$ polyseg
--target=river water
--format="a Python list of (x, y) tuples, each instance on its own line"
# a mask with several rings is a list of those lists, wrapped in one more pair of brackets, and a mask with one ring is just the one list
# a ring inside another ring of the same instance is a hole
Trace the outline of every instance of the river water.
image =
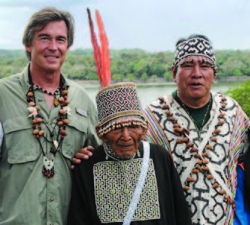
[[(141, 101), (141, 104), (143, 108), (151, 102), (161, 96), (169, 94), (176, 90), (176, 86), (175, 84), (171, 84), (161, 85), (157, 84), (159, 85), (143, 85), (145, 86), (138, 85), (137, 88), (139, 97)], [(224, 93), (230, 88), (232, 88), (241, 84), (241, 82), (222, 82), (218, 83), (214, 83), (212, 87), (212, 91), (220, 92)], [(86, 90), (93, 101), (95, 102), (95, 97), (98, 91), (98, 87), (85, 87)]]

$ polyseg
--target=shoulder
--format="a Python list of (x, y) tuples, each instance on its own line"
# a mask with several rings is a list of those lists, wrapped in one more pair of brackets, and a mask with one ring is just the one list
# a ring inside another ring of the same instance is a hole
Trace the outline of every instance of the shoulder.
[(143, 109), (144, 115), (145, 113), (147, 117), (151, 117), (155, 114), (161, 113), (162, 111), (162, 107), (165, 103), (165, 99), (170, 97), (168, 96), (163, 96), (165, 97), (160, 97), (157, 99), (151, 102), (150, 104), (146, 106), (144, 110)]
[(0, 79), (0, 85), (3, 86), (10, 84), (19, 83), (22, 73), (17, 73), (19, 74), (10, 75), (9, 77), (3, 78)]
[(222, 93), (218, 92), (211, 92), (211, 93), (213, 97), (213, 101), (215, 101), (215, 103), (222, 106), (223, 104), (226, 105), (226, 108), (233, 112), (237, 113), (239, 116), (239, 114), (246, 118), (248, 118), (245, 113), (241, 107), (238, 102), (231, 97)]
[(90, 159), (85, 161), (88, 161), (92, 164), (99, 163), (97, 162), (105, 161), (105, 157), (106, 155), (102, 144), (98, 146), (92, 151), (93, 155), (89, 158)]
[(160, 106), (162, 102), (162, 100), (165, 98), (163, 97), (159, 97), (159, 98), (153, 101), (148, 105), (147, 104), (146, 109), (150, 109), (154, 107)]
[(66, 78), (65, 77), (66, 83), (66, 85), (69, 85), (69, 94), (70, 102), (73, 104), (75, 104), (82, 107), (86, 110), (87, 109), (93, 111), (97, 110), (96, 109), (94, 102), (90, 97), (86, 90), (80, 85), (74, 81), (70, 80)]
[(168, 151), (162, 146), (158, 144), (154, 144), (150, 143), (150, 152), (151, 156), (157, 155), (155, 156), (159, 157), (157, 156), (164, 157), (171, 158), (171, 157)]
[(238, 102), (231, 97), (227, 95), (222, 94), (224, 93), (216, 92), (211, 92), (212, 95), (214, 100), (217, 101), (222, 101), (220, 100), (226, 101), (230, 103), (236, 103), (238, 106)]
[(93, 149), (92, 153), (93, 155), (87, 160), (82, 160), (81, 164), (86, 165), (93, 165), (97, 163), (105, 160), (105, 154), (104, 150), (103, 145), (99, 145), (99, 146), (94, 149)]
[(20, 93), (22, 90), (21, 73), (18, 74), (12, 75), (6, 78), (4, 78), (0, 79), (0, 98), (4, 100), (4, 101), (8, 101), (10, 99), (7, 99), (11, 93), (13, 95)]
[(76, 82), (67, 78), (65, 78), (66, 82), (69, 86), (70, 91), (75, 91), (73, 92), (81, 93), (87, 95), (87, 92), (84, 87), (79, 84)]

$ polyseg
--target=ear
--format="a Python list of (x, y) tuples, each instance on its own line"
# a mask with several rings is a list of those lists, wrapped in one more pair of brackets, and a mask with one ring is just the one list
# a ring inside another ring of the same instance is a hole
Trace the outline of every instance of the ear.
[(31, 52), (32, 48), (32, 46), (29, 46), (25, 45), (25, 47), (26, 51)]
[(99, 133), (99, 129), (101, 128), (97, 127), (95, 128), (96, 130), (96, 132), (98, 136), (103, 142), (107, 142), (105, 136), (105, 135), (100, 136)]
[(176, 82), (176, 74), (174, 72), (175, 67), (173, 66), (171, 66), (171, 70), (170, 68), (171, 72), (174, 82)]
[(216, 79), (218, 71), (218, 67), (215, 67), (215, 72), (214, 76)]
[(218, 67), (216, 67), (215, 66), (214, 71), (213, 84), (217, 76), (218, 71)]

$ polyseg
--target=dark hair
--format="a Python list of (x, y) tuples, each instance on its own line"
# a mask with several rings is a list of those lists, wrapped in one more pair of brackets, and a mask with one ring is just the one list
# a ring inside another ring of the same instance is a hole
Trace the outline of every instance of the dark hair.
[[(206, 40), (211, 43), (211, 42), (208, 37), (204, 36), (206, 35), (196, 34), (192, 34), (187, 38), (181, 38), (177, 41), (175, 46), (177, 47), (179, 44), (183, 42), (189, 40), (187, 39), (198, 38), (202, 38)], [(175, 75), (177, 72), (177, 70), (178, 66), (175, 66), (174, 69), (173, 73), (174, 72)], [(216, 71), (214, 67), (213, 69), (215, 74), (216, 74)]]
[[(249, 212), (250, 210), (250, 146), (249, 144), (247, 152), (245, 153), (244, 162), (245, 169), (244, 182), (244, 202)], [(248, 132), (248, 138), (250, 141), (250, 132)]]
[[(23, 37), (22, 41), (25, 46), (31, 46), (32, 44), (35, 32), (42, 30), (49, 22), (56, 21), (64, 21), (67, 27), (67, 29), (68, 47), (72, 46), (74, 38), (74, 20), (72, 15), (68, 12), (59, 10), (53, 7), (45, 7), (32, 15), (24, 31)], [(26, 52), (27, 57), (30, 61), (31, 57), (31, 53), (27, 51)]]

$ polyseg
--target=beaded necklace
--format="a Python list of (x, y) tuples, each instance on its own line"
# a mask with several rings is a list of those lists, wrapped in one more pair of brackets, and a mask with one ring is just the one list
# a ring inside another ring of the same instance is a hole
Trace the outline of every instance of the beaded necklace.
[[(59, 151), (61, 146), (64, 139), (67, 134), (66, 129), (67, 124), (68, 126), (68, 121), (67, 116), (70, 112), (70, 108), (68, 106), (69, 102), (67, 97), (68, 93), (68, 86), (63, 85), (65, 83), (61, 74), (60, 79), (60, 84), (58, 89), (60, 94), (59, 98), (57, 100), (59, 105), (60, 103), (60, 108), (58, 113), (58, 117), (56, 123), (51, 131), (45, 123), (44, 123), (42, 115), (39, 113), (40, 109), (36, 102), (34, 91), (35, 84), (32, 82), (32, 78), (29, 69), (29, 84), (30, 86), (26, 95), (27, 98), (28, 108), (32, 122), (33, 134), (38, 141), (43, 153), (43, 166), (42, 173), (48, 178), (53, 177), (55, 173), (54, 168), (54, 159), (56, 155), (57, 151)], [(43, 149), (40, 138), (44, 138), (47, 142), (51, 144), (49, 152)], [(45, 124), (50, 133), (51, 140), (46, 138), (44, 130), (42, 129)], [(55, 134), (56, 126), (58, 126), (58, 132), (59, 133)], [(56, 105), (54, 99), (54, 104)], [(54, 95), (55, 97), (55, 92)]]
[(54, 93), (51, 92), (46, 90), (41, 87), (37, 85), (34, 86), (36, 87), (42, 91), (44, 93), (52, 96), (53, 95), (60, 93), (60, 87), (57, 88), (54, 92)]

